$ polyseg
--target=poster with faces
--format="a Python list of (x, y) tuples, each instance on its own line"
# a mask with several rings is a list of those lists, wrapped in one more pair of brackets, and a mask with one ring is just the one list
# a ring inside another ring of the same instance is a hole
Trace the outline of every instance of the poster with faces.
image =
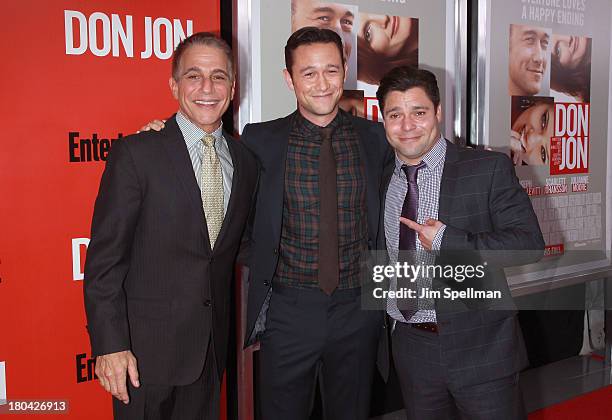
[[(454, 108), (452, 86), (455, 62), (449, 49), (455, 38), (455, 26), (448, 24), (454, 15), (454, 0), (435, 0), (424, 2), (417, 0), (390, 1), (370, 0), (350, 0), (334, 1), (312, 0), (288, 0), (284, 3), (273, 0), (249, 0), (257, 11), (260, 37), (256, 43), (258, 50), (251, 51), (249, 56), (255, 58), (256, 76), (250, 80), (256, 85), (255, 93), (260, 92), (261, 99), (256, 98), (256, 114), (262, 120), (278, 118), (295, 110), (295, 99), (284, 83), (281, 72), (285, 66), (283, 49), (289, 36), (301, 28), (308, 26), (331, 29), (339, 35), (342, 41), (344, 58), (347, 68), (343, 94), (340, 107), (354, 115), (382, 122), (376, 94), (381, 78), (392, 68), (403, 65), (424, 67), (436, 74), (439, 83), (443, 105), (449, 116), (448, 121), (452, 121)], [(453, 129), (452, 124), (448, 123), (449, 130)]]
[[(535, 269), (510, 270), (513, 282), (570, 274), (586, 268), (594, 268), (608, 263), (605, 250), (610, 248), (609, 158), (611, 149), (608, 123), (610, 90), (611, 6), (607, 0), (532, 2), (514, 0), (505, 2), (486, 1), (490, 16), (483, 30), (486, 70), (481, 75), (486, 91), (477, 108), (483, 110), (483, 123), (477, 143), (506, 154), (510, 157), (519, 181), (530, 198), (546, 243), (545, 257)], [(593, 54), (593, 48), (597, 48), (598, 54)]]
[(339, 34), (343, 42), (345, 60), (347, 64), (347, 73), (344, 85), (345, 92), (340, 107), (354, 115), (374, 120), (380, 120), (376, 98), (376, 91), (383, 76), (392, 68), (403, 65), (418, 66), (419, 38), (419, 19), (415, 17), (383, 13), (378, 4), (365, 4), (355, 5), (315, 0), (291, 0), (291, 31), (294, 32), (303, 27), (310, 26), (330, 29)]
[[(544, 165), (549, 167), (552, 173), (558, 173), (565, 168), (572, 173), (588, 173), (588, 130), (582, 130), (579, 136), (573, 135), (573, 140), (569, 143), (556, 140), (565, 134), (565, 127), (570, 134), (574, 131), (572, 127), (585, 119), (588, 107), (573, 105), (566, 107), (561, 104), (586, 104), (590, 103), (591, 79), (591, 58), (592, 38), (584, 36), (553, 33), (552, 29), (525, 24), (510, 24), (509, 29), (508, 70), (508, 93), (511, 97), (510, 145), (510, 154), (515, 165)], [(588, 128), (588, 124), (582, 128)]]

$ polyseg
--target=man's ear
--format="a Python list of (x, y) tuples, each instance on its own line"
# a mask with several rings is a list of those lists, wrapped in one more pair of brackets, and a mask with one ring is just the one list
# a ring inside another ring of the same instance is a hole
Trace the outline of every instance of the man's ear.
[(172, 76), (169, 79), (169, 86), (173, 96), (177, 101), (178, 99), (178, 85), (177, 83)]
[(290, 90), (294, 91), (294, 88), (291, 74), (290, 73), (287, 69), (283, 69), (283, 75), (286, 83)]
[(442, 123), (442, 109), (441, 104), (438, 104), (436, 111), (436, 116), (438, 123)]

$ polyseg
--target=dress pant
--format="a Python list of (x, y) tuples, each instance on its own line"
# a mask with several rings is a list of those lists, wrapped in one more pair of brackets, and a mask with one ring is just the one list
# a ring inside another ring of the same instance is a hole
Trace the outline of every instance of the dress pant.
[[(417, 329), (406, 323), (397, 322), (392, 335), (392, 347), (394, 364), (398, 377), (408, 420), (446, 420), (450, 419), (489, 420), (515, 420), (527, 418), (518, 381), (518, 373), (474, 384), (461, 383), (460, 375), (449, 375), (448, 361), (445, 355), (445, 349), (441, 346), (438, 334)], [(465, 349), (465, 358), (479, 358), (478, 354)], [(457, 366), (452, 366), (453, 370), (457, 371)]]
[(383, 315), (382, 311), (361, 310), (361, 293), (359, 289), (336, 290), (329, 297), (319, 289), (296, 288), (274, 283), (266, 324), (266, 328), (261, 339), (260, 356), (261, 373), (260, 378), (262, 420), (305, 420), (309, 418), (318, 371), (321, 376), (320, 380), (324, 418), (328, 420), (366, 420), (369, 416), (371, 389), (376, 361), (377, 344), (382, 330)]
[(210, 340), (204, 367), (200, 376), (194, 383), (181, 386), (146, 384), (141, 383), (140, 388), (134, 388), (128, 379), (128, 390), (131, 401), (127, 405), (113, 397), (113, 411), (115, 420), (218, 420), (220, 404), (220, 379), (217, 372), (214, 351), (211, 340)]

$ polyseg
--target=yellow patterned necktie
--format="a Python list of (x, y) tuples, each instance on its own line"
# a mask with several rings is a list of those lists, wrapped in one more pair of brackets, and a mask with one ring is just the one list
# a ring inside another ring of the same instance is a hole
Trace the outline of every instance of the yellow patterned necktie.
[(201, 198), (206, 219), (211, 249), (213, 248), (222, 226), (224, 215), (223, 181), (220, 161), (215, 148), (215, 137), (211, 135), (205, 135), (202, 140), (203, 146), (203, 154), (200, 174), (201, 186)]

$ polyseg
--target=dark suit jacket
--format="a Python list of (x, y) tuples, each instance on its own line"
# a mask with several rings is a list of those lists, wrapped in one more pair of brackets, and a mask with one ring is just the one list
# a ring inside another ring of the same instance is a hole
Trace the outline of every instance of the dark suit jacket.
[[(542, 255), (544, 243), (538, 222), (528, 197), (519, 183), (510, 159), (501, 153), (469, 148), (461, 148), (447, 141), (447, 148), (440, 189), (438, 219), (446, 225), (439, 256), (435, 264), (444, 265), (448, 261), (476, 263), (481, 260), (483, 251), (498, 251), (533, 250), (529, 252), (519, 253), (522, 259), (511, 258), (508, 265), (519, 265), (537, 261)], [(456, 374), (465, 383), (476, 383), (509, 375), (522, 369), (526, 364), (525, 350), (514, 310), (506, 310), (474, 308), (473, 302), (452, 304), (437, 300), (436, 305), (440, 341), (447, 352), (450, 374)], [(498, 260), (499, 266), (488, 269), (484, 280), (477, 289), (501, 290), (505, 298), (510, 296), (502, 265)], [(384, 377), (388, 372), (388, 346), (382, 345), (379, 354), (379, 367)], [(389, 162), (385, 170), (384, 181), (387, 188), (396, 162)], [(441, 284), (461, 289), (470, 283), (460, 284), (452, 280)], [(377, 244), (381, 249), (385, 246), (384, 229), (381, 225), (382, 234)], [(484, 307), (495, 306), (496, 302), (483, 302)], [(381, 200), (384, 207), (386, 191), (384, 187)]]
[(84, 286), (85, 304), (93, 355), (99, 355), (130, 349), (137, 359), (141, 382), (181, 386), (194, 382), (202, 372), (209, 340), (213, 340), (218, 373), (222, 375), (226, 359), (230, 311), (230, 289), (236, 260), (254, 198), (258, 176), (256, 160), (244, 146), (225, 133), (233, 163), (234, 171), (230, 201), (219, 237), (211, 251), (200, 193), (185, 143), (174, 116), (160, 132), (151, 131), (129, 136), (114, 143), (103, 174), (93, 216), (91, 238), (85, 268)]
[[(248, 264), (250, 269), (247, 317), (247, 327), (245, 341), (246, 347), (256, 340), (254, 332), (255, 324), (259, 316), (263, 315), (262, 306), (269, 291), (278, 261), (283, 208), (285, 167), (288, 143), (292, 120), (298, 113), (294, 113), (286, 117), (268, 122), (246, 125), (241, 138), (259, 159), (261, 173), (253, 227), (253, 253)], [(390, 156), (390, 149), (387, 142), (382, 124), (351, 116), (353, 126), (359, 138), (361, 161), (365, 168), (366, 177), (368, 234), (368, 244), (370, 248), (374, 247), (380, 223), (380, 203), (379, 199), (384, 161)]]

